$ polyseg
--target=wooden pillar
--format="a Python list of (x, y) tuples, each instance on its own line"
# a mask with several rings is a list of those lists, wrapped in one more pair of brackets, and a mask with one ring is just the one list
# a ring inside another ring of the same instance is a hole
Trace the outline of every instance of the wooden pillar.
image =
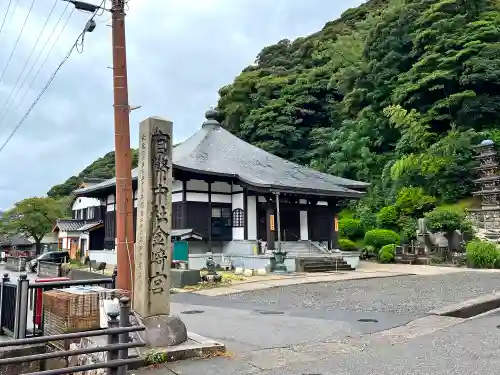
[(274, 211), (272, 207), (266, 207), (266, 220), (267, 248), (269, 250), (274, 250), (275, 248), (274, 244), (275, 240), (274, 235), (275, 225)]
[(338, 249), (338, 215), (339, 211), (337, 199), (332, 201), (328, 201), (328, 205), (330, 213), (329, 218), (330, 223), (329, 238), (328, 245), (328, 249)]
[(207, 181), (208, 185), (208, 235), (208, 251), (212, 253), (212, 198), (211, 193), (212, 183)]
[(244, 239), (247, 240), (248, 240), (248, 192), (247, 188), (244, 188), (243, 191), (243, 201), (244, 221)]
[(181, 225), (181, 229), (187, 229), (187, 190), (187, 183), (184, 179), (182, 182), (182, 205), (181, 210), (182, 208)]

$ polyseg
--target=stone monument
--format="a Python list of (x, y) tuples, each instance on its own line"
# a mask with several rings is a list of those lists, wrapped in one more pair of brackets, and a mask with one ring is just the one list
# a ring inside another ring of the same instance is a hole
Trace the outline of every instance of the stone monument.
[(181, 344), (187, 340), (187, 330), (180, 318), (170, 315), (170, 275), (172, 247), (171, 240), (172, 184), (172, 122), (156, 117), (151, 117), (140, 123), (138, 178), (138, 199), (135, 256), (135, 279), (133, 285), (133, 309), (140, 316), (142, 323), (146, 326), (145, 339), (148, 344), (155, 347), (163, 347)]
[(475, 182), (478, 186), (479, 190), (472, 194), (481, 198), (481, 209), (469, 210), (469, 218), (473, 221), (478, 236), (487, 239), (498, 242), (500, 238), (500, 166), (497, 159), (497, 154), (493, 140), (483, 140), (476, 148), (479, 165), (476, 169), (479, 175)]

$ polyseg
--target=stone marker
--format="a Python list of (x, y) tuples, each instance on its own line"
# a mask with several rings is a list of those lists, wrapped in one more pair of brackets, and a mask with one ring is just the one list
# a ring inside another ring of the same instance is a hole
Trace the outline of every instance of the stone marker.
[(145, 339), (150, 346), (161, 347), (181, 344), (187, 340), (187, 331), (185, 326), (179, 318), (170, 315), (170, 297), (171, 237), (172, 187), (172, 122), (156, 117), (151, 117), (140, 123), (138, 179), (138, 196), (137, 219), (135, 253), (135, 279), (133, 283), (133, 308), (140, 316), (146, 328)]

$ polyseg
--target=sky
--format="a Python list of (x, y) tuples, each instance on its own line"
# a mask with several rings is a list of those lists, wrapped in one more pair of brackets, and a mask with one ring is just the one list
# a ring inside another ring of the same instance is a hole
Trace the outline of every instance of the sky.
[[(61, 67), (47, 89), (43, 89), (77, 39), (89, 17), (88, 13), (72, 11), (73, 5), (61, 0), (0, 0), (0, 210), (9, 208), (15, 202), (31, 196), (43, 196), (54, 185), (62, 182), (114, 148), (112, 57), (110, 19), (108, 11), (96, 18), (97, 28), (85, 36), (84, 42)], [(175, 143), (184, 140), (200, 127), (206, 110), (217, 103), (219, 88), (230, 83), (248, 65), (254, 62), (256, 56), (262, 48), (286, 38), (292, 39), (315, 32), (349, 8), (361, 5), (362, 0), (128, 0), (126, 24), (129, 94), (130, 106), (142, 106), (130, 114), (131, 147), (137, 147), (139, 122), (150, 116), (160, 116), (173, 121)], [(89, 4), (100, 4), (100, 0), (88, 0)], [(38, 96), (38, 103), (29, 111)]]

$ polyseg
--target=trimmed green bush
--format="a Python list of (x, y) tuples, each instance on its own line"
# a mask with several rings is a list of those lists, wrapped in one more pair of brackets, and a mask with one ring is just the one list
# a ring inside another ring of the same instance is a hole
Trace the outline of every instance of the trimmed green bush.
[(399, 244), (401, 240), (400, 236), (395, 232), (391, 230), (381, 229), (376, 229), (368, 231), (365, 235), (365, 244), (373, 247), (378, 250), (382, 248), (383, 246), (391, 244)]
[(355, 242), (351, 241), (350, 239), (342, 238), (338, 240), (338, 245), (340, 249), (340, 250), (347, 251), (354, 251), (358, 250), (358, 248)]
[(500, 266), (500, 251), (497, 245), (488, 241), (474, 240), (467, 243), (466, 248), (466, 256), (468, 265), (472, 267), (479, 268), (494, 268)]
[(376, 222), (378, 227), (386, 229), (393, 230), (398, 228), (399, 214), (395, 206), (387, 206), (382, 208), (376, 215)]
[(364, 231), (361, 225), (361, 221), (358, 219), (347, 218), (339, 220), (339, 235), (344, 238), (354, 241), (359, 240), (357, 239), (362, 239), (364, 235)]
[(395, 252), (397, 245), (395, 244), (389, 244), (384, 246), (380, 249), (378, 257), (380, 262), (383, 263), (390, 263), (394, 261), (395, 259)]

